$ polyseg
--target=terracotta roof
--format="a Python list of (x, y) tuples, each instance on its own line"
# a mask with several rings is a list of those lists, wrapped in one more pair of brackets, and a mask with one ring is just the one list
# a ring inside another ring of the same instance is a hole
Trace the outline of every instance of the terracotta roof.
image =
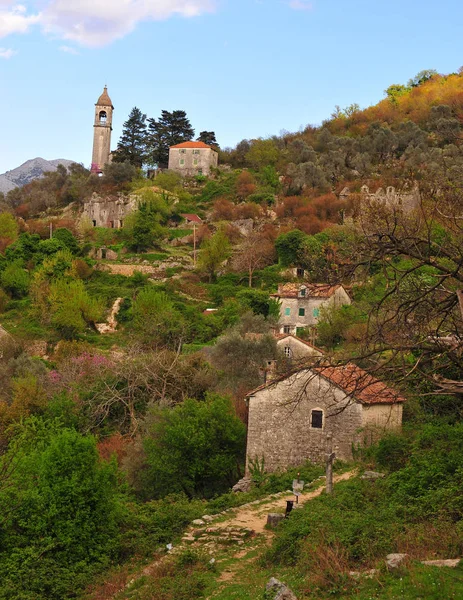
[(212, 148), (211, 146), (204, 143), (204, 142), (203, 142), (190, 141), (186, 142), (171, 146), (170, 148), (197, 148), (208, 149)]
[(344, 365), (324, 367), (315, 367), (311, 366), (303, 368), (299, 368), (258, 387), (247, 394), (247, 398), (258, 392), (286, 379), (295, 374), (304, 370), (318, 374), (332, 383), (337, 387), (363, 404), (388, 404), (401, 403), (407, 400), (397, 392), (352, 363)]
[(97, 105), (107, 106), (111, 106), (112, 108), (112, 102), (109, 96), (107, 91), (107, 87), (105, 85), (103, 93), (100, 96), (96, 104)]
[(271, 295), (273, 296), (289, 298), (297, 298), (301, 289), (306, 289), (306, 295), (303, 297), (310, 298), (308, 297), (328, 298), (332, 296), (338, 289), (342, 287), (341, 285), (334, 285), (319, 283), (310, 283), (306, 284), (294, 283), (287, 283), (278, 285), (278, 292)]
[(198, 223), (202, 223), (202, 219), (197, 215), (193, 214), (181, 214), (179, 215), (189, 221)]
[(292, 334), (276, 334), (275, 337), (277, 339), (277, 343), (282, 340), (286, 338), (292, 338), (305, 345), (312, 349), (316, 350), (322, 354), (324, 354), (324, 352), (312, 344)]
[(407, 400), (397, 392), (359, 367), (352, 363), (348, 363), (344, 365), (316, 368), (314, 370), (341, 389), (361, 402), (365, 404), (391, 404), (399, 402), (404, 402)]

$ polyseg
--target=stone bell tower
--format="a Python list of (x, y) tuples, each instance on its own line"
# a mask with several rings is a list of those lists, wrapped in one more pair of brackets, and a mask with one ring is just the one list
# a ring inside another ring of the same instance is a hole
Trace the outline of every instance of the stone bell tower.
[(112, 121), (114, 107), (107, 91), (106, 85), (103, 92), (99, 98), (95, 106), (94, 136), (93, 147), (91, 173), (101, 173), (105, 164), (109, 163), (111, 159), (111, 143)]

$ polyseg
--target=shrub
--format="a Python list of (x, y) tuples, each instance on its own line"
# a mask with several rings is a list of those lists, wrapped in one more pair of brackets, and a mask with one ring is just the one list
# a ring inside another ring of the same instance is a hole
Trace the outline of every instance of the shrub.
[(29, 274), (22, 266), (21, 261), (16, 261), (7, 266), (1, 275), (1, 283), (4, 289), (14, 298), (21, 298), (27, 295), (29, 289), (30, 281)]

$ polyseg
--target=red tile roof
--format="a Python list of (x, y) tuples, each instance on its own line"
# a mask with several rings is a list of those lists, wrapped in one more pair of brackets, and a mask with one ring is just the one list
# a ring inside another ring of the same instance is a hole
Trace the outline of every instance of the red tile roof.
[(193, 148), (206, 149), (211, 148), (211, 146), (206, 144), (203, 142), (187, 141), (189, 142), (186, 142), (171, 146), (170, 148)]
[(404, 402), (407, 400), (397, 392), (359, 367), (352, 363), (348, 363), (344, 365), (315, 368), (314, 370), (323, 377), (331, 382), (348, 394), (364, 404), (391, 404), (399, 402)]
[(397, 392), (352, 363), (348, 363), (345, 365), (322, 367), (312, 367), (299, 368), (258, 387), (247, 394), (247, 398), (258, 392), (286, 379), (298, 372), (304, 370), (319, 374), (347, 394), (363, 404), (392, 404), (405, 402), (407, 400)]
[(189, 221), (198, 223), (202, 223), (202, 219), (197, 215), (193, 214), (180, 214), (180, 216)]
[(342, 287), (341, 285), (334, 285), (318, 283), (310, 283), (306, 284), (294, 283), (287, 283), (278, 285), (278, 292), (271, 295), (286, 298), (298, 298), (301, 289), (306, 289), (306, 294), (304, 297), (308, 298), (312, 297), (327, 298), (331, 297), (338, 289)]

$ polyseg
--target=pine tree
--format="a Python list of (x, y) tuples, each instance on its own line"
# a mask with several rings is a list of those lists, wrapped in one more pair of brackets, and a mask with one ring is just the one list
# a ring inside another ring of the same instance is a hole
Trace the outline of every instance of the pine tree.
[(218, 142), (217, 144), (216, 136), (214, 131), (202, 131), (197, 139), (197, 141), (202, 142), (211, 146), (215, 146), (218, 147)]
[(171, 146), (191, 140), (194, 136), (194, 131), (188, 118), (185, 111), (177, 110), (171, 112), (163, 110), (159, 120), (152, 119), (148, 119), (148, 163), (155, 164), (164, 169), (168, 165), (169, 149)]
[(123, 132), (118, 144), (117, 149), (112, 158), (117, 162), (127, 162), (140, 169), (146, 158), (146, 143), (147, 139), (146, 118), (146, 114), (144, 114), (135, 106), (129, 115), (128, 119), (123, 125)]

